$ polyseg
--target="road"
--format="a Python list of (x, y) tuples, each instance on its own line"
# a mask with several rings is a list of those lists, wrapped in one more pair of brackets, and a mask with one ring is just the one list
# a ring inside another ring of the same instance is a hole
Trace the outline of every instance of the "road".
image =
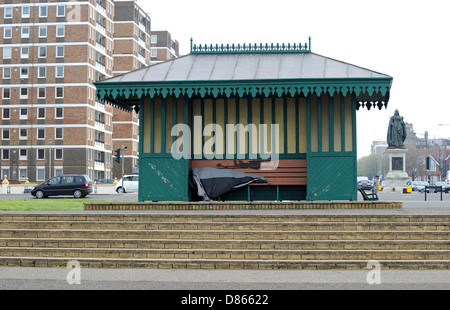
[(137, 269), (81, 269), (79, 273), (79, 284), (70, 284), (67, 280), (70, 270), (65, 268), (30, 268), (11, 267), (7, 268), (0, 268), (0, 290), (7, 289), (22, 289), (31, 290), (35, 289), (58, 290), (117, 290), (187, 290), (191, 291), (206, 290), (295, 290), (327, 289), (338, 290), (356, 289), (360, 290), (409, 289), (450, 290), (450, 271), (380, 271), (380, 284), (371, 284), (367, 283), (368, 271), (301, 271), (231, 270), (159, 270)]

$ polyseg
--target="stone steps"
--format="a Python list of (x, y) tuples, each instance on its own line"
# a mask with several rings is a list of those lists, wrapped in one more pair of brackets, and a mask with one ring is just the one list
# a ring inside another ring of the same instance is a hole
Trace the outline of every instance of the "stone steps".
[(197, 222), (191, 221), (171, 223), (167, 221), (149, 222), (127, 221), (118, 222), (116, 221), (91, 221), (87, 222), (79, 221), (0, 221), (0, 229), (40, 229), (44, 230), (49, 229), (96, 230), (207, 230), (258, 231), (266, 230), (275, 231), (372, 231), (450, 231), (450, 222), (420, 222), (416, 223), (408, 222), (351, 222), (347, 223), (331, 222), (260, 222), (207, 222), (201, 221)]
[(0, 213), (0, 266), (28, 266), (51, 267), (63, 266), (72, 260), (77, 260), (82, 267), (109, 268), (186, 268), (221, 269), (367, 269), (369, 261), (377, 260), (383, 269), (450, 269), (450, 216), (440, 215), (322, 215), (220, 214), (198, 214), (179, 212), (172, 214), (131, 213), (127, 214), (95, 213), (52, 213), (48, 214), (18, 213)]

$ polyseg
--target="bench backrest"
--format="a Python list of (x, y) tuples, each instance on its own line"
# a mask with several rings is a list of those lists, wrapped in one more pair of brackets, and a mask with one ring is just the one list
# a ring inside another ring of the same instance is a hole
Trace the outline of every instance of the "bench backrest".
[(275, 162), (262, 161), (260, 160), (192, 160), (191, 164), (193, 168), (208, 167), (222, 169), (229, 169), (251, 174), (258, 175), (265, 177), (269, 185), (307, 185), (307, 163), (306, 159), (289, 159), (287, 160), (279, 160), (277, 166)]

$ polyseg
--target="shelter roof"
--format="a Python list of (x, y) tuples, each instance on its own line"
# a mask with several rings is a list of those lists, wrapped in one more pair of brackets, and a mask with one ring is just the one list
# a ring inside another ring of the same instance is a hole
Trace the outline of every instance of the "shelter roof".
[(280, 96), (302, 94), (306, 96), (312, 93), (319, 95), (325, 93), (332, 95), (336, 93), (354, 93), (361, 105), (382, 107), (387, 105), (393, 78), (388, 75), (313, 53), (308, 45), (275, 45), (211, 46), (195, 46), (191, 45), (191, 53), (175, 59), (130, 72), (95, 83), (99, 100), (105, 100), (125, 109), (129, 109), (131, 105), (138, 104), (140, 98), (144, 95), (152, 97), (156, 95), (166, 96), (171, 95), (177, 97), (181, 95), (194, 96), (254, 96)]

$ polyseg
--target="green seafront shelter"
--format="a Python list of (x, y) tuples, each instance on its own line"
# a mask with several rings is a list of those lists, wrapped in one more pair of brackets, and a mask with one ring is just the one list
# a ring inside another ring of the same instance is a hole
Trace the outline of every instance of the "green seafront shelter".
[[(387, 106), (393, 79), (387, 75), (313, 53), (310, 40), (305, 44), (193, 45), (190, 54), (95, 83), (98, 99), (128, 111), (134, 109), (139, 112), (140, 129), (139, 136), (139, 201), (190, 201), (194, 195), (189, 186), (189, 175), (191, 168), (204, 167), (224, 168), (264, 176), (268, 183), (247, 186), (226, 194), (221, 200), (306, 200), (310, 201), (331, 200), (357, 200), (357, 180), (356, 113), (361, 108), (382, 108)], [(269, 149), (276, 155), (276, 162), (266, 156)], [(176, 124), (187, 130), (173, 130)], [(229, 131), (227, 125), (234, 125), (234, 130)]]

